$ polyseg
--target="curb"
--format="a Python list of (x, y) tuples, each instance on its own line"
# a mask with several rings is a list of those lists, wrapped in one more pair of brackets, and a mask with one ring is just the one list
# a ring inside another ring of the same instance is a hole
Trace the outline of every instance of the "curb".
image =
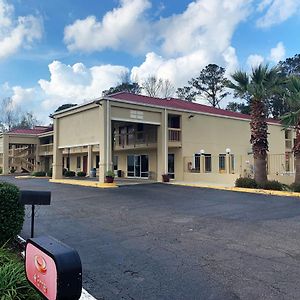
[(26, 176), (16, 176), (13, 178), (18, 179), (48, 179), (51, 177), (43, 176), (37, 177), (39, 176), (24, 175)]
[(278, 191), (269, 190), (257, 189), (244, 188), (232, 187), (223, 187), (207, 185), (195, 184), (174, 183), (173, 183), (167, 183), (173, 185), (184, 186), (200, 188), (204, 188), (229, 191), (237, 192), (250, 193), (268, 195), (286, 197), (300, 197), (300, 193), (296, 192)]
[(103, 189), (110, 188), (118, 188), (117, 184), (115, 183), (105, 183), (93, 182), (89, 182), (81, 180), (55, 179), (50, 179), (49, 182), (63, 184), (75, 185), (88, 187), (103, 188)]

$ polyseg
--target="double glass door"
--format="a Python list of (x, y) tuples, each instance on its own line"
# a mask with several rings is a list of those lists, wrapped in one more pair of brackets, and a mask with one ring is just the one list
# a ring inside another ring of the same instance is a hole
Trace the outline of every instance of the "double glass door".
[(127, 158), (127, 177), (144, 178), (148, 178), (149, 176), (149, 162), (148, 155), (128, 155)]

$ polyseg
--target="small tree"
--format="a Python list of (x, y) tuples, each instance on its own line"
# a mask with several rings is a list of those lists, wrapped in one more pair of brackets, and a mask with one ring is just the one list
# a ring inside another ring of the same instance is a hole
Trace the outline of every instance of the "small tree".
[(233, 89), (235, 93), (242, 97), (249, 97), (251, 108), (251, 120), (250, 124), (251, 134), (250, 142), (252, 146), (254, 161), (255, 180), (259, 183), (265, 183), (267, 180), (267, 167), (268, 137), (267, 110), (266, 104), (270, 97), (282, 83), (280, 79), (278, 68), (270, 68), (266, 65), (260, 65), (253, 69), (250, 75), (244, 72), (240, 71), (235, 72), (232, 76), (234, 82), (229, 83), (229, 87)]
[(165, 79), (159, 78), (153, 75), (151, 75), (144, 80), (142, 84), (142, 89), (145, 91), (146, 95), (151, 97), (166, 98), (173, 97), (175, 92), (175, 89), (173, 85), (169, 79)]
[(13, 238), (21, 231), (23, 225), (25, 212), (24, 205), (21, 205), (19, 201), (19, 189), (14, 185), (4, 182), (0, 182), (0, 206), (1, 210), (0, 217), (0, 245), (1, 247), (4, 243)]
[(295, 142), (293, 147), (293, 151), (295, 158), (295, 185), (300, 185), (300, 77), (292, 76), (289, 81), (287, 91), (286, 98), (290, 111), (281, 117), (282, 124), (284, 125), (286, 129), (290, 128), (294, 128), (296, 131), (296, 137)]

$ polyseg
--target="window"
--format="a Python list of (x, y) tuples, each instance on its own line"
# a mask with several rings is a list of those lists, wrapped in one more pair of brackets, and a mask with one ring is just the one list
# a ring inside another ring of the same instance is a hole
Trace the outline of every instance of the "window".
[(81, 167), (81, 156), (78, 156), (77, 159), (77, 169), (80, 169)]
[(115, 171), (118, 170), (118, 156), (113, 156), (113, 167)]
[(205, 171), (207, 173), (211, 172), (212, 170), (212, 161), (211, 154), (204, 154)]
[(176, 115), (168, 115), (168, 128), (175, 128), (180, 129), (180, 116)]
[(225, 173), (226, 169), (226, 154), (219, 154), (219, 172), (221, 173)]
[(229, 157), (230, 172), (230, 173), (234, 174), (235, 170), (235, 163), (234, 154), (230, 154)]
[(99, 167), (100, 160), (100, 156), (98, 154), (96, 157), (96, 169), (100, 168)]
[(194, 155), (194, 170), (200, 172), (200, 166), (201, 154), (197, 153), (195, 154)]

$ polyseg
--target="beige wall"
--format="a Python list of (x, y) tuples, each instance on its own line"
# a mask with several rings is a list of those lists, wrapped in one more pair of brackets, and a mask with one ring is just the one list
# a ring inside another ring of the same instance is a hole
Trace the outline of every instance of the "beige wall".
[(99, 130), (100, 126), (99, 113), (99, 107), (95, 107), (84, 111), (70, 115), (65, 116), (58, 119), (58, 139), (59, 147), (79, 146), (84, 145), (95, 144), (99, 143)]

